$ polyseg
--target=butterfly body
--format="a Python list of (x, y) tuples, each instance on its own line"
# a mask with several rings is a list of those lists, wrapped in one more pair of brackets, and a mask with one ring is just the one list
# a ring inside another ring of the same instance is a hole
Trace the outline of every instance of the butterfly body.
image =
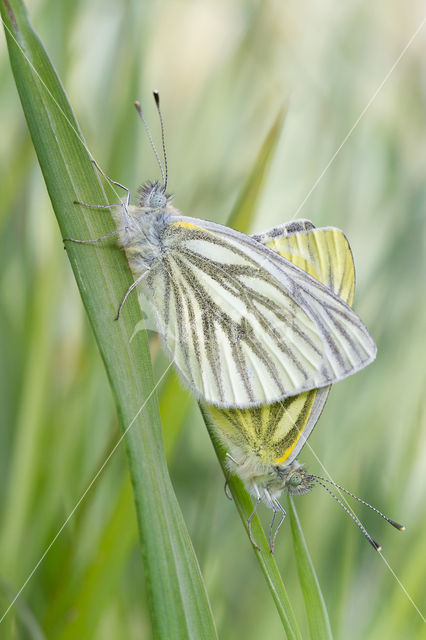
[(235, 457), (239, 452), (230, 446), (231, 454), (227, 456), (229, 472), (236, 473), (243, 482), (249, 494), (274, 511), (280, 511), (278, 500), (284, 491), (293, 495), (300, 495), (309, 492), (314, 486), (305, 470), (305, 466), (296, 460), (288, 464), (272, 466), (262, 463), (250, 456), (240, 461)]
[(157, 183), (147, 183), (140, 192), (139, 206), (132, 206), (124, 203), (119, 209), (112, 209), (113, 216), (119, 229), (118, 243), (124, 249), (133, 273), (137, 278), (143, 270), (150, 269), (165, 252), (164, 233), (167, 228), (171, 216), (179, 214), (170, 204), (170, 198), (166, 195), (162, 186)]

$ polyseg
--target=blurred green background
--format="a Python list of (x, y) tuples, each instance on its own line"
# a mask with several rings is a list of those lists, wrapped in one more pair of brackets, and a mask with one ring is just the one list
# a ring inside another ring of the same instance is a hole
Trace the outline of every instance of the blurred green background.
[[(384, 555), (397, 579), (339, 507), (320, 488), (295, 501), (337, 639), (421, 638), (425, 625), (404, 590), (421, 610), (425, 611), (425, 467), (426, 463), (425, 384), (425, 233), (426, 27), (420, 32), (315, 189), (306, 196), (423, 19), (422, 3), (357, 2), (315, 1), (306, 4), (225, 0), (166, 2), (36, 0), (27, 3), (33, 21), (61, 77), (91, 152), (106, 172), (135, 191), (142, 181), (159, 176), (153, 155), (132, 103), (140, 98), (157, 141), (159, 127), (150, 90), (159, 89), (166, 126), (170, 190), (175, 193), (175, 204), (184, 214), (225, 222), (277, 112), (288, 100), (288, 114), (252, 229), (256, 232), (295, 217), (308, 217), (318, 226), (334, 225), (343, 229), (351, 242), (357, 269), (356, 307), (379, 346), (377, 362), (336, 386), (309, 444), (333, 478), (408, 527), (401, 535), (366, 509), (355, 508), (370, 533), (382, 543)], [(19, 104), (3, 37), (0, 42), (0, 428), (0, 603), (3, 611), (33, 568), (120, 435), (110, 390), (73, 278)], [(28, 584), (18, 605), (2, 625), (13, 638), (76, 638), (76, 619), (88, 638), (150, 638), (150, 624), (145, 604), (143, 570), (124, 450), (121, 446)], [(223, 495), (223, 478), (196, 404), (183, 388), (171, 395), (163, 385), (162, 408), (164, 436), (174, 486), (201, 565), (221, 639), (283, 637), (280, 621), (234, 507)], [(280, 531), (275, 554), (302, 630), (304, 611), (287, 522)], [(157, 380), (167, 365), (153, 337), (152, 348)], [(299, 458), (320, 475), (323, 470), (307, 446)]]

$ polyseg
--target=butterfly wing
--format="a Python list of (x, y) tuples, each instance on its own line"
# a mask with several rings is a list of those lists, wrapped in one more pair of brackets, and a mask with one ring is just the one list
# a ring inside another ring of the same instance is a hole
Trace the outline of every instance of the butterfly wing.
[(257, 463), (276, 466), (289, 463), (296, 458), (318, 420), (328, 396), (330, 387), (325, 387), (300, 394), (269, 405), (247, 409), (222, 409), (209, 404), (207, 408), (221, 438), (233, 457), (238, 460), (253, 460), (254, 464), (246, 467), (256, 474)]
[(259, 234), (252, 235), (252, 237), (297, 266), (324, 285), (351, 307), (353, 302), (355, 286), (355, 271), (353, 257), (348, 240), (342, 231), (333, 227), (315, 228), (310, 221), (302, 219), (281, 225)]
[[(256, 458), (263, 463), (271, 465), (289, 464), (297, 457), (320, 416), (328, 396), (330, 386), (309, 391), (273, 404), (249, 409), (220, 409), (212, 405), (208, 407), (211, 416), (222, 438), (238, 458), (255, 454)], [(263, 242), (287, 259), (289, 259), (342, 297), (345, 302), (352, 305), (355, 285), (355, 272), (353, 259), (349, 244), (343, 233), (337, 229), (331, 228), (316, 229), (309, 221), (302, 220), (290, 223), (255, 236), (256, 240)]]
[(160, 332), (179, 372), (196, 395), (217, 406), (245, 408), (274, 402), (310, 389), (329, 385), (355, 372), (370, 362), (375, 356), (375, 346), (367, 330), (355, 312), (329, 289), (257, 240), (226, 227), (205, 221), (177, 216), (171, 218), (163, 237), (164, 249), (160, 259), (153, 265), (146, 279), (152, 297)]

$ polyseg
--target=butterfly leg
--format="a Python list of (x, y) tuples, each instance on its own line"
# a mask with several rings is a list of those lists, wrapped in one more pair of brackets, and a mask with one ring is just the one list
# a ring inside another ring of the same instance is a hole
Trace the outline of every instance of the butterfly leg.
[[(130, 197), (130, 191), (125, 187), (119, 183), (113, 181), (105, 175), (93, 159), (92, 161), (98, 170), (103, 175), (114, 184), (124, 189), (127, 193), (125, 202), (111, 203), (104, 205), (90, 204), (75, 200), (73, 204), (79, 205), (91, 209), (108, 209), (111, 207), (124, 207), (127, 216), (127, 209)], [(82, 240), (71, 238), (64, 238), (63, 242), (69, 241), (82, 244), (91, 244), (99, 242), (127, 230), (127, 226), (117, 229), (98, 238), (90, 240)]]
[(273, 508), (273, 515), (270, 523), (269, 530), (269, 535), (268, 539), (271, 552), (272, 552), (271, 546), (271, 542), (273, 533), (273, 529), (276, 517), (277, 512), (275, 508)]
[(247, 521), (249, 537), (254, 547), (259, 551), (261, 550), (260, 548), (254, 540), (252, 536), (251, 527), (252, 520), (255, 515), (257, 511), (257, 509), (261, 501), (261, 497), (258, 491), (257, 492), (257, 499), (253, 510)]
[[(232, 472), (231, 469), (228, 469), (228, 473), (226, 477), (225, 485), (224, 486), (224, 490), (226, 497), (230, 500), (232, 500), (232, 496), (230, 495), (228, 490), (230, 478)], [(226, 452), (225, 457), (227, 461), (229, 460), (233, 462), (236, 466), (238, 466), (242, 464), (236, 460), (228, 453), (227, 454)]]
[(130, 201), (130, 190), (119, 182), (113, 180), (107, 175), (103, 171), (94, 159), (92, 157), (91, 161), (95, 168), (109, 183), (118, 187), (122, 189), (126, 192), (126, 196), (124, 202), (111, 203), (105, 204), (107, 205), (90, 204), (77, 200), (73, 201), (73, 205), (74, 204), (82, 206), (86, 208), (95, 209), (108, 209), (111, 207), (123, 207), (127, 218), (128, 216), (128, 209)]
[(98, 164), (95, 159), (92, 158), (91, 161), (94, 166), (99, 173), (111, 184), (117, 186), (122, 189), (126, 192), (126, 197), (125, 204), (126, 208), (129, 204), (130, 200), (130, 192), (129, 188), (126, 187), (117, 181), (115, 181), (108, 176), (101, 168)]
[[(286, 512), (278, 500), (275, 498), (266, 490), (270, 499), (272, 506), (273, 511), (273, 515), (270, 526), (269, 535), (269, 545), (271, 553), (273, 553), (274, 549), (275, 542), (277, 534), (286, 516)], [(281, 516), (278, 524), (273, 533), (273, 526), (275, 521), (276, 515), (280, 511)]]
[(146, 270), (148, 271), (143, 272), (142, 275), (137, 278), (128, 289), (120, 303), (116, 316), (114, 320), (118, 321), (123, 306), (129, 295), (143, 279), (144, 278), (145, 278), (149, 271), (149, 269)]
[(229, 468), (226, 478), (224, 488), (225, 495), (228, 499), (232, 501), (232, 496), (229, 492), (229, 483), (231, 474), (231, 470)]
[(82, 206), (86, 208), (93, 209), (108, 209), (111, 207), (120, 207), (127, 206), (126, 203), (121, 202), (113, 203), (109, 203), (104, 205), (96, 204), (91, 204), (76, 200), (75, 201), (74, 199), (73, 204)]
[(65, 238), (64, 237), (63, 242), (72, 242), (82, 244), (92, 244), (100, 242), (108, 238), (118, 234), (126, 230), (128, 228), (124, 227), (113, 231), (106, 234), (100, 237), (95, 239), (85, 240), (70, 238)]
[(235, 465), (239, 466), (243, 464), (243, 461), (239, 462), (228, 453), (225, 454), (226, 459), (232, 461)]
[[(126, 192), (126, 197), (124, 203), (124, 205), (126, 212), (130, 202), (130, 190), (119, 182), (112, 179), (106, 174), (104, 172), (93, 158), (91, 158), (91, 161), (96, 170), (111, 184), (116, 186), (122, 189)], [(107, 209), (112, 206), (123, 206), (123, 202), (107, 204), (108, 205), (93, 205), (89, 204), (79, 201), (74, 201), (74, 203), (88, 208)]]

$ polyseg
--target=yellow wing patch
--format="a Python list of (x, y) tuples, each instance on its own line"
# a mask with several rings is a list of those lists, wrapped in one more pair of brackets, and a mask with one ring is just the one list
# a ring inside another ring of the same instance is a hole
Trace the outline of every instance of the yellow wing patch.
[(304, 431), (309, 419), (316, 395), (316, 391), (309, 391), (273, 404), (256, 408), (240, 410), (236, 409), (223, 410), (209, 404), (210, 414), (222, 437), (230, 448), (236, 447), (239, 452), (244, 455), (254, 455), (265, 465), (275, 465), (283, 463), (291, 454)]
[(190, 229), (197, 229), (195, 230), (206, 232), (206, 230), (197, 225), (184, 221), (180, 221), (176, 222), (171, 223), (175, 226), (179, 226)]

